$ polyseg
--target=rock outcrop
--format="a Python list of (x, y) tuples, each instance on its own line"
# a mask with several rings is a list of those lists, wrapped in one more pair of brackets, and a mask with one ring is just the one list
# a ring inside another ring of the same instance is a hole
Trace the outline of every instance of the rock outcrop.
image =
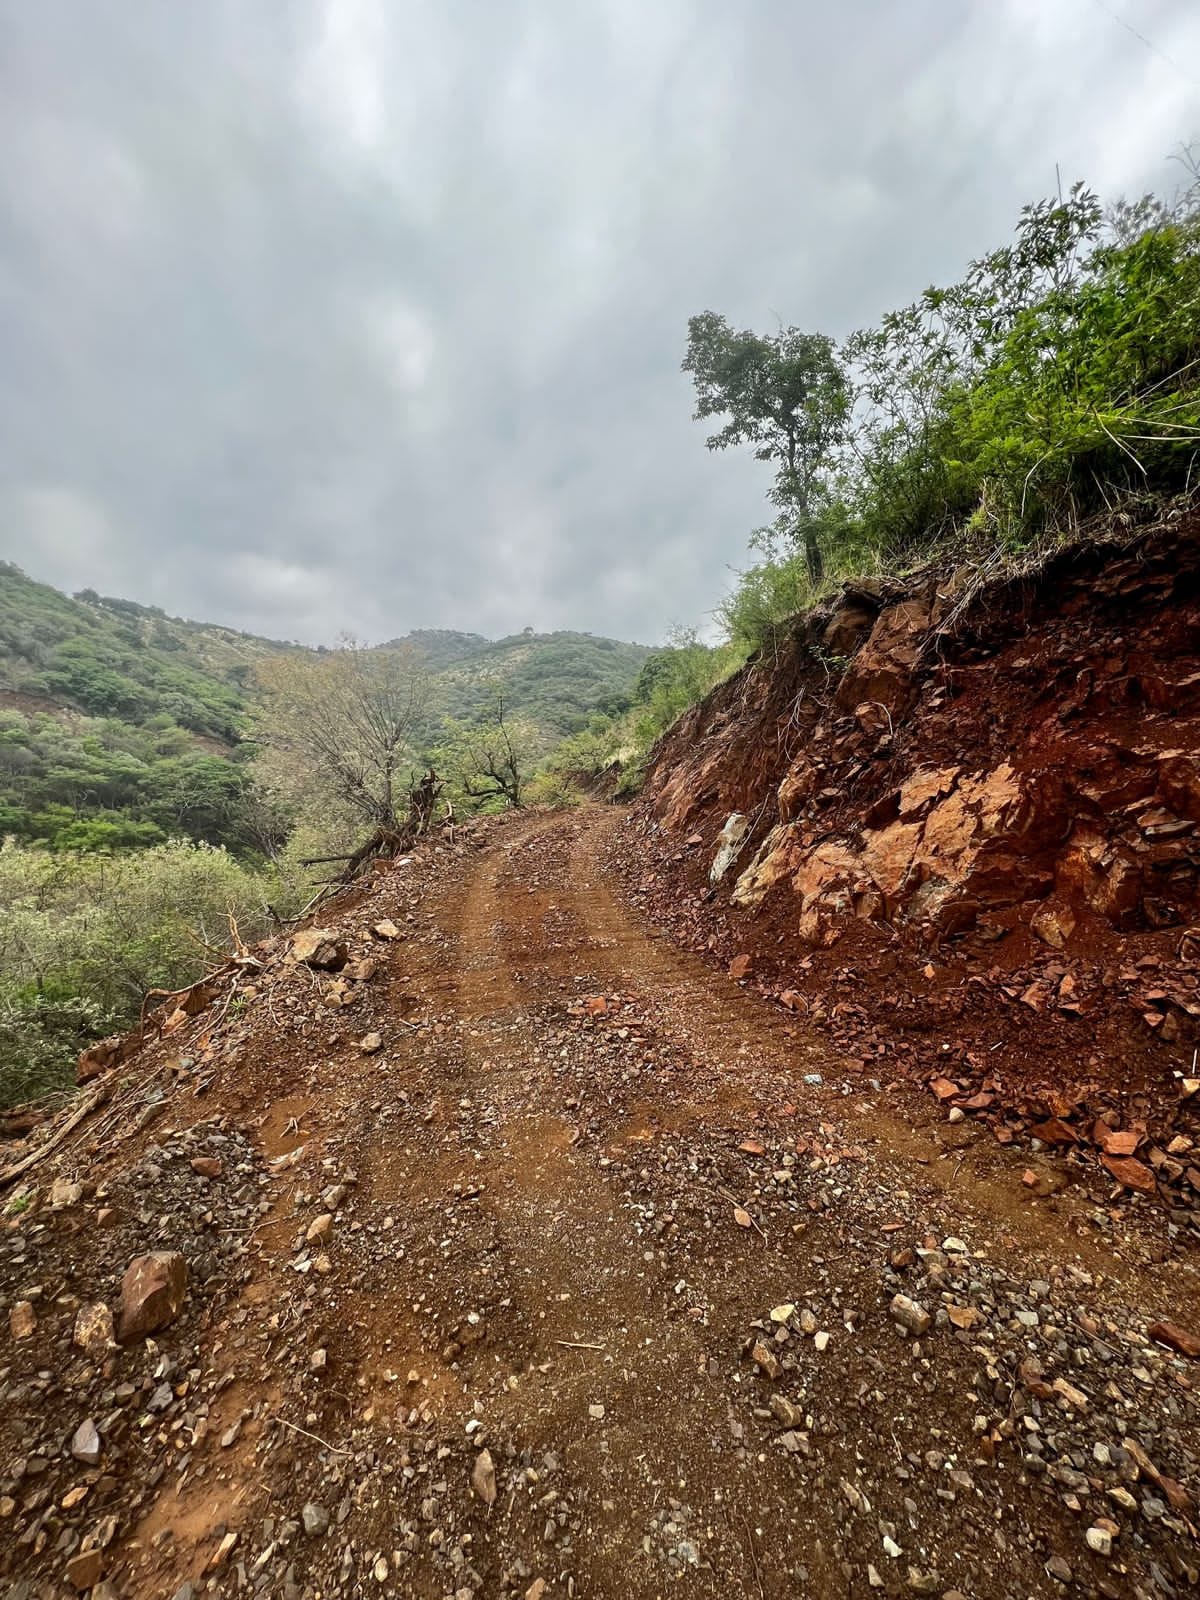
[(982, 1119), (1000, 1140), (1091, 1151), (1113, 1182), (1131, 1193), (1170, 1195), (1177, 1222), (1200, 1231), (1200, 1173), (1195, 1056), (1200, 1046), (1200, 519), (1192, 513), (1125, 542), (1065, 548), (1039, 571), (970, 591), (961, 575), (925, 571), (904, 584), (859, 584), (795, 624), (791, 637), (694, 707), (659, 744), (623, 865), (641, 905), (678, 938), (730, 970), (831, 1040), (881, 1082), (900, 1070), (927, 1084), (952, 1120)]
[[(656, 817), (669, 832), (721, 826), (713, 883), (726, 874), (733, 827), (740, 853), (730, 892), (734, 905), (753, 909), (782, 892), (795, 896), (795, 932), (812, 947), (835, 943), (848, 920), (914, 925), (935, 942), (1014, 906), (1051, 948), (1065, 948), (1082, 919), (1099, 917), (1117, 929), (1183, 926), (1200, 913), (1200, 551), (1193, 522), (1123, 550), (1095, 546), (1062, 553), (1043, 573), (964, 595), (962, 579), (926, 573), (907, 590), (851, 586), (838, 604), (808, 618), (779, 657), (753, 663), (684, 719), (657, 752), (647, 784)], [(746, 816), (757, 818), (754, 835), (745, 838)]]

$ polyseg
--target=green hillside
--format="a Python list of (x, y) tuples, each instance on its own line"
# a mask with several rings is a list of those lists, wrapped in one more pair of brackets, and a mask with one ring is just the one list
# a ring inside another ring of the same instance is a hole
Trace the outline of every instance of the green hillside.
[[(71, 598), (0, 561), (0, 833), (63, 848), (150, 844), (178, 835), (247, 850), (259, 848), (283, 826), (257, 802), (250, 785), (250, 747), (241, 741), (256, 661), (299, 646), (167, 616), (163, 611), (86, 591)], [(585, 725), (590, 714), (626, 706), (648, 648), (578, 633), (522, 634), (498, 641), (451, 630), (420, 630), (399, 641), (419, 649), (435, 682), (426, 737), (434, 744), (442, 717), (472, 719), (487, 710), (500, 686), (510, 711), (534, 724), (548, 748)]]
[(492, 642), (477, 635), (421, 629), (391, 643), (410, 644), (421, 651), (436, 676), (436, 701), (438, 714), (469, 719), (484, 713), (500, 688), (511, 711), (535, 723), (550, 745), (584, 727), (592, 713), (612, 714), (628, 705), (634, 683), (650, 651), (647, 647), (576, 632), (536, 634), (531, 631)]

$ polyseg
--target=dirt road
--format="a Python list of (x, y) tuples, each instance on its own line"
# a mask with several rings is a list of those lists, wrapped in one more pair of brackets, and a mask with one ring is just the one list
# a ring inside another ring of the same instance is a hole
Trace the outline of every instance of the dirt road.
[[(0, 1355), (0, 1402), (7, 1402), (0, 1513), (9, 1519), (12, 1595), (62, 1594), (65, 1566), (98, 1547), (99, 1596), (231, 1594), (589, 1597), (863, 1595), (1183, 1595), (1196, 1585), (1195, 1504), (1200, 1453), (1194, 1364), (1147, 1336), (1155, 1317), (1200, 1327), (1195, 1266), (1159, 1267), (1171, 1244), (1155, 1214), (1107, 1209), (1069, 1190), (1038, 1200), (1020, 1180), (1028, 1159), (942, 1120), (926, 1098), (853, 1072), (776, 1011), (643, 925), (615, 889), (622, 814), (599, 808), (505, 823), (481, 849), (399, 867), (341, 915), (352, 957), (368, 953), (381, 970), (351, 979), (283, 962), (233, 1013), (155, 1055), (144, 1082), (168, 1087), (159, 1117), (116, 1127), (102, 1151), (68, 1146), (64, 1175), (86, 1178), (75, 1206), (34, 1205), (7, 1225), (4, 1303), (34, 1280), (41, 1335)], [(176, 1325), (84, 1369), (69, 1343), (77, 1305), (106, 1298), (137, 1247), (213, 1258)], [(98, 1464), (71, 1458), (69, 1440), (90, 1409), (104, 1444)], [(225, 1152), (221, 1176), (192, 1178), (195, 1152)], [(96, 1231), (99, 1206), (118, 1211), (118, 1225)]]

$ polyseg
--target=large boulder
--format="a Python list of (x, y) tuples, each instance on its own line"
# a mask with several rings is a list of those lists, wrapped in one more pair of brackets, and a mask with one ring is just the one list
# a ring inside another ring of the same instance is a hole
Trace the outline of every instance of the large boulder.
[(187, 1289), (187, 1263), (180, 1252), (159, 1251), (137, 1257), (130, 1263), (123, 1277), (120, 1292), (118, 1336), (121, 1342), (128, 1342), (160, 1330), (175, 1320), (183, 1306)]

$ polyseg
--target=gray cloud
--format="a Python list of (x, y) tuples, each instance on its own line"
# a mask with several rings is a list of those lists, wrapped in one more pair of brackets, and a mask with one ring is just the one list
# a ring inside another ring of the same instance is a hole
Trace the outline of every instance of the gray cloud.
[(538, 0), (216, 0), (177, 6), (154, 0), (0, 0), (0, 503), (5, 551), (35, 575), (69, 588), (86, 585), (274, 635), (327, 641), (346, 629), (377, 639), (423, 624), (500, 631), (566, 625), (650, 640), (711, 610), (764, 510), (765, 470), (751, 459), (707, 455), (679, 363), (689, 314), (710, 306), (749, 326), (783, 320), (842, 333), (900, 302), (1006, 236), (1022, 203), (1080, 175), (1109, 194), (1171, 184), (1168, 152), (1200, 128), (1200, 15), (1193, 0), (850, 0), (838, 7), (785, 0), (584, 0), (569, 6)]

